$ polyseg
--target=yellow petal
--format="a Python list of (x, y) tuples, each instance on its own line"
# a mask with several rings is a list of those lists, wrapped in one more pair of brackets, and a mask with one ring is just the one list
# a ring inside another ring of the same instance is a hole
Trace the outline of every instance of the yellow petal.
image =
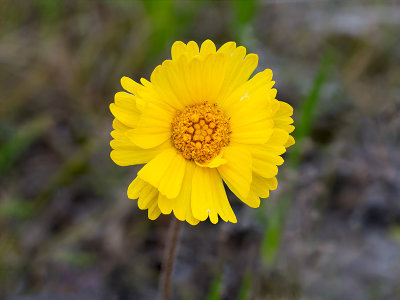
[(140, 111), (137, 110), (136, 105), (136, 96), (133, 95), (125, 92), (117, 92), (114, 97), (114, 100), (115, 104), (125, 109), (136, 111), (139, 115)]
[(260, 198), (265, 198), (269, 197), (269, 191), (271, 190), (275, 190), (277, 187), (277, 182), (276, 177), (270, 178), (264, 178), (255, 173), (253, 173), (253, 175), (251, 187), (249, 194), (246, 199), (240, 199), (249, 206), (253, 208), (255, 208), (259, 207), (260, 203)]
[(115, 104), (116, 103), (111, 103), (109, 107), (111, 112), (114, 116), (116, 118), (122, 123), (127, 126), (133, 128), (137, 125), (139, 119), (139, 115), (136, 111), (132, 110), (129, 110)]
[(172, 211), (173, 204), (174, 200), (172, 199), (167, 198), (166, 196), (160, 193), (159, 192), (158, 199), (158, 206), (162, 214), (170, 214)]
[(190, 95), (186, 85), (186, 71), (188, 64), (186, 55), (182, 55), (177, 59), (173, 61), (168, 61), (164, 62), (163, 66), (165, 70), (167, 79), (171, 84), (171, 89), (176, 97), (176, 101), (180, 101), (179, 106), (181, 108), (187, 105), (191, 104), (190, 99)]
[(190, 60), (194, 57), (198, 55), (199, 55), (199, 47), (196, 42), (192, 41), (188, 42), (188, 44), (186, 44), (180, 41), (176, 41), (173, 45), (171, 49), (171, 54), (172, 60), (176, 60), (180, 58), (183, 55), (188, 56), (186, 57)]
[(269, 154), (280, 155), (286, 152), (286, 149), (284, 145), (282, 144), (274, 144), (267, 142), (266, 144), (260, 145), (253, 145), (251, 148), (251, 153), (259, 153), (259, 155), (263, 155), (264, 153)]
[(253, 167), (253, 171), (261, 176), (266, 178), (268, 177), (272, 177), (277, 175), (278, 171), (277, 165), (272, 162), (266, 161), (263, 160), (253, 156), (253, 161), (254, 165)]
[(274, 119), (274, 125), (278, 128), (280, 128), (284, 130), (289, 133), (293, 132), (295, 128), (294, 126), (289, 124), (289, 123), (293, 123), (293, 119), (289, 117), (285, 119)]
[(263, 198), (267, 198), (269, 195), (269, 186), (266, 181), (267, 179), (264, 178), (254, 173), (253, 176), (253, 180), (251, 189), (260, 197)]
[(227, 65), (227, 69), (225, 79), (218, 98), (222, 100), (229, 96), (233, 92), (248, 80), (251, 75), (256, 68), (258, 63), (258, 56), (255, 54), (250, 54), (245, 57), (246, 49), (243, 47), (239, 47), (235, 49), (230, 57), (228, 57)]
[(265, 145), (268, 146), (273, 147), (280, 146), (284, 146), (287, 141), (289, 136), (287, 132), (281, 129), (277, 128), (275, 128), (272, 134)]
[(214, 196), (215, 194), (213, 190), (211, 190), (213, 185), (212, 182), (213, 178), (215, 178), (215, 169), (204, 168), (196, 166), (193, 177), (192, 182), (192, 190), (191, 197), (192, 211), (195, 218), (201, 221), (205, 221), (209, 215), (209, 214), (213, 215), (213, 221), (216, 212), (214, 206)]
[(213, 103), (217, 101), (218, 94), (220, 93), (224, 80), (226, 73), (226, 62), (227, 60), (225, 55), (220, 53), (209, 55), (204, 59), (202, 69), (202, 87), (203, 95), (202, 93), (203, 100)]
[(268, 94), (268, 90), (273, 86), (273, 82), (271, 80), (273, 75), (271, 69), (267, 69), (263, 71), (258, 73), (253, 77), (247, 81), (238, 88), (226, 98), (220, 99), (218, 101), (218, 105), (226, 111), (230, 116), (236, 112), (237, 114), (239, 109), (241, 108), (236, 105), (243, 105), (243, 100), (250, 100), (255, 103), (259, 105), (258, 101), (264, 102), (263, 105), (265, 109), (268, 104), (264, 101), (272, 96)]
[(156, 201), (152, 202), (152, 203), (148, 210), (148, 217), (150, 220), (154, 220), (158, 218), (158, 217), (161, 213), (161, 212), (157, 204), (157, 199), (156, 197), (155, 199)]
[(279, 156), (286, 151), (285, 144), (289, 137), (288, 133), (281, 129), (274, 129), (272, 134), (267, 143), (260, 145), (253, 145), (249, 148), (253, 159), (253, 171), (267, 178), (272, 177), (276, 175), (278, 170), (276, 166), (283, 164), (283, 159)]
[[(137, 97), (131, 94), (124, 92), (119, 92), (115, 94), (114, 101), (115, 102), (110, 105), (110, 109), (113, 115), (122, 123), (126, 126), (131, 128), (135, 127), (140, 117), (140, 111), (136, 105)], [(126, 77), (129, 81), (131, 79)]]
[(159, 154), (151, 161), (144, 166), (138, 173), (138, 177), (149, 183), (155, 187), (158, 187), (161, 181), (171, 162), (176, 154), (176, 152), (172, 147), (165, 150)]
[(160, 215), (160, 211), (158, 207), (158, 191), (153, 187), (149, 184), (138, 177), (136, 177), (134, 181), (129, 185), (127, 193), (129, 198), (134, 199), (138, 198), (138, 205), (139, 209), (144, 210), (148, 209), (148, 215), (149, 219), (154, 220)]
[(278, 185), (278, 181), (277, 181), (276, 177), (272, 177), (274, 178), (269, 178), (265, 179), (266, 184), (267, 184), (269, 189), (272, 190), (276, 190)]
[(140, 93), (140, 91), (143, 90), (144, 87), (130, 78), (128, 77), (122, 77), (121, 80), (121, 86), (127, 91), (135, 95), (141, 94)]
[(176, 93), (175, 93), (174, 89), (176, 82), (169, 80), (168, 74), (168, 70), (175, 67), (174, 66), (176, 62), (169, 60), (165, 60), (162, 65), (158, 66), (154, 70), (151, 75), (151, 82), (154, 88), (157, 92), (159, 94), (159, 98), (167, 104), (171, 106), (176, 109), (181, 110), (184, 108), (184, 103), (178, 98)]
[(131, 182), (131, 183), (128, 188), (127, 193), (128, 198), (132, 199), (136, 199), (140, 197), (139, 196), (144, 188), (148, 185), (146, 182), (137, 177)]
[[(121, 84), (124, 89), (130, 93), (135, 97), (136, 107), (137, 111), (142, 111), (142, 109), (145, 103), (149, 101), (154, 100), (156, 94), (153, 90), (152, 86), (146, 86), (142, 85), (127, 77), (122, 77), (121, 80)], [(141, 81), (142, 83), (143, 81), (143, 77)]]
[(192, 184), (191, 200), (193, 216), (200, 221), (205, 221), (209, 216), (211, 223), (217, 223), (219, 214), (223, 220), (236, 223), (237, 221), (227, 198), (222, 181), (216, 169), (204, 168), (196, 166), (193, 177)]
[(203, 164), (196, 162), (195, 162), (198, 166), (203, 167), (212, 168), (216, 168), (228, 162), (227, 161), (223, 156), (224, 154), (223, 148), (220, 153), (218, 155), (208, 162), (204, 164)]
[(277, 187), (277, 182), (276, 177), (268, 178), (264, 178), (254, 173), (253, 174), (253, 180), (251, 189), (254, 190), (257, 195), (262, 198), (267, 198), (269, 195), (269, 191), (271, 190), (275, 190)]
[(202, 62), (200, 58), (195, 58), (190, 61), (188, 68), (188, 73), (191, 74), (191, 77), (187, 82), (188, 89), (191, 96), (191, 97), (193, 104), (202, 102), (204, 99), (203, 92), (204, 94), (203, 84), (203, 80), (206, 80), (205, 79), (202, 75), (203, 70), (202, 69)]
[(260, 199), (259, 197), (254, 190), (251, 189), (247, 197), (241, 200), (250, 207), (254, 208), (258, 208), (260, 205)]
[[(111, 140), (110, 145), (112, 149), (116, 149), (129, 148), (133, 146), (136, 148), (139, 148), (135, 145), (134, 145), (126, 135), (126, 132), (121, 131), (117, 130), (115, 130), (111, 132), (111, 136), (115, 139)], [(144, 150), (141, 148), (140, 148), (140, 149)]]
[(132, 144), (132, 143), (126, 134), (127, 130), (128, 130), (132, 129), (124, 125), (119, 121), (116, 119), (114, 119), (113, 123), (113, 127), (116, 128), (115, 130), (111, 131), (110, 135), (116, 140), (120, 140), (119, 141)]
[(136, 101), (137, 108), (141, 111), (143, 111), (147, 107), (148, 103), (152, 103), (156, 105), (161, 107), (164, 110), (168, 112), (173, 112), (176, 110), (173, 107), (163, 95), (158, 92), (154, 84), (143, 78), (141, 78), (141, 82), (145, 88), (141, 90), (139, 96), (137, 96)]
[(145, 188), (142, 190), (140, 195), (138, 199), (138, 207), (143, 210), (148, 209), (155, 203), (157, 203), (157, 198), (159, 193), (158, 193), (157, 189), (156, 189), (149, 184), (146, 184)]
[(142, 114), (139, 122), (137, 127), (154, 127), (154, 128), (158, 127), (161, 129), (168, 129), (171, 127), (171, 123), (175, 113), (175, 111), (169, 111), (165, 110), (160, 106), (154, 103), (148, 103), (145, 108)]
[(224, 157), (227, 161), (227, 163), (218, 167), (218, 171), (224, 181), (232, 192), (236, 194), (240, 198), (246, 199), (250, 190), (250, 186), (252, 181), (252, 158), (249, 152), (244, 147), (236, 146), (227, 146), (224, 151)]
[(231, 141), (235, 143), (250, 144), (262, 144), (266, 142), (271, 135), (274, 123), (269, 112), (269, 108), (271, 100), (265, 91), (271, 87), (272, 71), (266, 70), (255, 76), (230, 95), (225, 101), (221, 100), (218, 103), (224, 110), (230, 118), (232, 132), (231, 137)]
[(186, 219), (186, 220), (189, 224), (193, 226), (197, 225), (200, 221), (198, 220), (193, 217), (189, 218)]
[(196, 225), (200, 220), (195, 219), (192, 212), (191, 202), (191, 198), (192, 184), (193, 176), (196, 165), (192, 162), (188, 162), (186, 166), (185, 176), (182, 182), (182, 187), (180, 193), (177, 198), (174, 199), (173, 206), (173, 210), (175, 215), (179, 220), (184, 221), (186, 220), (190, 225)]
[(171, 124), (174, 114), (171, 112), (165, 110), (158, 105), (152, 103), (148, 103), (145, 110), (142, 115), (138, 123), (136, 128), (127, 131), (127, 135), (131, 140), (135, 144), (140, 147), (146, 149), (155, 147), (159, 145), (167, 140), (171, 137)]
[(151, 128), (141, 127), (130, 130), (127, 134), (134, 144), (138, 145), (140, 148), (147, 149), (153, 148), (159, 145), (164, 142), (170, 138), (171, 134), (170, 132), (166, 131), (159, 132), (160, 128)]
[(237, 74), (240, 76), (237, 76), (236, 81), (238, 87), (242, 82), (243, 82), (247, 81), (256, 68), (258, 64), (258, 55), (253, 53), (249, 53), (245, 58), (243, 62), (241, 62), (240, 74)]
[(228, 42), (224, 44), (218, 49), (217, 53), (223, 53), (229, 55), (231, 55), (236, 48), (236, 43), (234, 42)]
[(131, 145), (123, 142), (119, 142), (118, 140), (115, 140), (110, 143), (114, 149), (110, 154), (111, 159), (118, 165), (123, 166), (135, 165), (140, 164), (146, 163), (153, 159), (157, 155), (165, 149), (170, 147), (169, 143), (162, 144), (157, 147), (150, 149), (143, 149), (131, 143)]
[(290, 124), (292, 124), (294, 120), (290, 117), (293, 113), (293, 108), (288, 104), (284, 102), (280, 101), (276, 101), (278, 104), (278, 108), (273, 117), (274, 123), (274, 125), (278, 128), (282, 129), (289, 133), (293, 132), (294, 128), (294, 126)]
[(181, 41), (176, 41), (172, 46), (171, 50), (171, 54), (172, 60), (177, 60), (181, 55), (186, 53), (186, 44)]
[(257, 121), (247, 124), (244, 126), (235, 126), (235, 122), (231, 122), (232, 124), (231, 142), (235, 143), (246, 144), (263, 144), (268, 141), (273, 131), (273, 126), (274, 124), (272, 120), (265, 119)]
[(125, 131), (129, 129), (131, 128), (127, 126), (122, 123), (123, 122), (118, 121), (118, 119), (114, 119), (112, 125), (115, 130), (118, 130)]
[(175, 153), (175, 155), (171, 161), (170, 165), (166, 173), (162, 179), (158, 188), (161, 193), (165, 195), (169, 198), (176, 198), (179, 194), (182, 184), (183, 179), (188, 162), (180, 153)]
[(279, 156), (286, 151), (284, 146), (287, 141), (289, 136), (287, 132), (281, 129), (274, 129), (272, 134), (268, 141), (263, 145), (254, 145), (248, 149), (250, 149), (253, 160), (253, 171), (259, 175), (266, 178), (270, 178), (275, 176), (278, 172), (277, 166), (283, 164), (283, 159)]
[(186, 161), (173, 147), (165, 150), (159, 154), (142, 168), (138, 173), (138, 177), (149, 183), (160, 191), (164, 195), (171, 199), (177, 197), (180, 191), (184, 174), (185, 173)]
[(187, 53), (189, 58), (191, 58), (199, 54), (199, 48), (196, 42), (193, 41), (189, 41), (191, 42), (188, 42), (186, 50)]
[(219, 175), (220, 174), (214, 173), (218, 175), (218, 179), (217, 180), (217, 175), (213, 182), (215, 186), (214, 190), (216, 194), (215, 193), (216, 203), (216, 208), (220, 217), (226, 222), (238, 223), (236, 217), (228, 200), (222, 179), (221, 179)]
[(279, 108), (276, 114), (275, 113), (275, 117), (279, 118), (280, 117), (288, 117), (292, 115), (293, 115), (293, 110), (292, 106), (285, 102), (281, 101), (279, 101)]
[(138, 201), (138, 205), (140, 209), (144, 210), (149, 208), (149, 205), (151, 201), (157, 193), (157, 190), (150, 185), (144, 181), (137, 177), (136, 177), (129, 186), (127, 192), (128, 198), (133, 199), (138, 199), (138, 198), (143, 201)]
[(216, 52), (216, 48), (214, 43), (211, 40), (207, 39), (202, 43), (200, 51), (200, 55), (205, 57), (210, 54), (212, 54)]
[(278, 171), (277, 166), (279, 166), (283, 164), (284, 160), (279, 155), (275, 155), (267, 152), (261, 152), (252, 151), (253, 165), (253, 171), (267, 178), (272, 177), (276, 175)]
[(219, 99), (224, 99), (234, 90), (239, 86), (245, 82), (248, 78), (242, 82), (237, 82), (240, 80), (237, 78), (243, 78), (239, 74), (242, 68), (242, 64), (243, 64), (246, 53), (246, 49), (240, 46), (240, 47), (234, 49), (231, 54), (226, 54), (227, 58), (226, 69), (226, 75), (224, 76), (224, 80), (222, 85), (221, 90), (218, 96)]
[(285, 142), (285, 147), (287, 148), (295, 144), (295, 141), (293, 137), (291, 136), (289, 136), (289, 137), (286, 143)]

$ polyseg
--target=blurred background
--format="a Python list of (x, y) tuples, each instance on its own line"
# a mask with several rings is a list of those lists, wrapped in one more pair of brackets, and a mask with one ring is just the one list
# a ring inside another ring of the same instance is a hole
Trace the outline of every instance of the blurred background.
[(239, 222), (234, 224), (203, 222), (194, 227), (185, 224), (173, 281), (174, 299), (364, 300), (391, 300), (400, 298), (400, 2), (387, 0), (274, 0), (195, 1), (183, 0), (103, 1), (1, 0), (0, 5), (0, 299), (111, 299), (155, 299), (163, 250), (170, 216), (162, 216), (156, 221), (148, 221), (146, 212), (138, 210), (136, 202), (127, 198), (126, 189), (138, 170), (134, 167), (118, 167), (109, 159), (112, 117), (108, 108), (116, 92), (121, 90), (119, 80), (124, 75), (136, 80), (149, 77), (154, 67), (170, 57), (170, 47), (175, 40), (202, 42), (209, 37), (219, 46), (228, 41), (234, 41), (260, 56), (259, 71), (269, 67), (273, 70), (279, 99), (288, 102), (294, 107), (296, 145), (289, 149), (279, 173), (279, 186), (259, 209), (251, 209), (230, 196)]

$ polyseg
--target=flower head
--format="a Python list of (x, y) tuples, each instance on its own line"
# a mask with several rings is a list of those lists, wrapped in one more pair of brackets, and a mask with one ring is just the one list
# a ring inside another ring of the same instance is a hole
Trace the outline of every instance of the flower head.
[(207, 39), (200, 47), (193, 41), (186, 44), (178, 41), (173, 44), (171, 52), (173, 59), (165, 61), (154, 70), (149, 81), (142, 78), (140, 84), (127, 77), (121, 79), (122, 87), (127, 91), (116, 93), (114, 102), (109, 107), (114, 116), (111, 146), (111, 158), (117, 164), (123, 166), (145, 164), (128, 188), (128, 198), (137, 199), (139, 208), (148, 211), (148, 217), (153, 220), (161, 214), (173, 213), (180, 220), (194, 225), (209, 218), (212, 223), (217, 223), (219, 216), (223, 221), (237, 222), (224, 188), (223, 181), (237, 197), (251, 207), (259, 207), (261, 198), (268, 198), (270, 190), (276, 189), (278, 166), (284, 162), (281, 156), (294, 141), (290, 134), (293, 130), (292, 107), (286, 103), (275, 99), (277, 91), (273, 88), (272, 71), (268, 69), (256, 74), (250, 78), (258, 63), (258, 55), (246, 53), (246, 49), (230, 41), (217, 50), (213, 42)]

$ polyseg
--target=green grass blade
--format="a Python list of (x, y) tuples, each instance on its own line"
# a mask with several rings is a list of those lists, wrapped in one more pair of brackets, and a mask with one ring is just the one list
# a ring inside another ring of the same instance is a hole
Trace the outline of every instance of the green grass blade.
[(303, 141), (305, 137), (309, 135), (310, 132), (313, 125), (315, 111), (317, 106), (319, 97), (323, 86), (326, 81), (329, 74), (330, 66), (332, 65), (333, 55), (328, 51), (323, 57), (321, 62), (317, 73), (312, 86), (308, 95), (307, 95), (302, 103), (302, 105), (299, 109), (299, 122), (296, 123), (296, 128), (293, 134), (296, 141), (296, 145), (293, 149), (289, 159), (289, 163), (292, 167), (297, 168), (301, 155)]
[(239, 292), (238, 300), (245, 300), (250, 299), (250, 295), (252, 283), (252, 277), (250, 273), (248, 272), (244, 274)]
[[(309, 135), (313, 124), (315, 111), (319, 100), (321, 91), (328, 77), (330, 68), (332, 64), (332, 56), (330, 52), (327, 52), (322, 59), (320, 66), (310, 91), (302, 103), (302, 105), (299, 110), (299, 121), (296, 125), (296, 129), (294, 133), (296, 144), (293, 149), (288, 161), (288, 165), (297, 170), (299, 164), (302, 152), (302, 146), (304, 138)], [(267, 228), (262, 245), (262, 249), (261, 249), (263, 261), (267, 266), (274, 262), (281, 242), (281, 238), (286, 217), (292, 203), (293, 195), (289, 193), (288, 195), (284, 195), (276, 205), (273, 214), (269, 217)]]
[(221, 298), (219, 294), (219, 292), (222, 280), (222, 276), (221, 274), (217, 274), (214, 278), (211, 284), (211, 286), (208, 294), (206, 298), (204, 299), (209, 300), (221, 300)]

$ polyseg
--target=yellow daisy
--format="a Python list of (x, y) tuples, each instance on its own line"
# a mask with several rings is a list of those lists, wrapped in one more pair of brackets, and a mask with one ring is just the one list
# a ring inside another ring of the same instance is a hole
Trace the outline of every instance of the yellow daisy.
[(121, 166), (145, 164), (128, 188), (127, 194), (130, 199), (138, 199), (138, 208), (148, 210), (148, 218), (154, 221), (161, 213), (166, 214), (173, 212), (177, 219), (194, 225), (209, 218), (212, 223), (218, 223), (218, 215), (223, 221), (236, 223), (237, 219), (228, 201), (223, 182), (242, 201), (254, 209), (260, 205), (260, 198), (268, 198), (270, 190), (276, 189), (278, 166), (284, 162), (281, 156), (295, 141), (289, 134), (294, 130), (292, 117), (293, 109), (289, 104), (275, 99), (277, 91), (273, 88), (272, 71), (267, 69), (249, 78), (258, 65), (258, 55), (246, 53), (246, 49), (230, 41), (217, 50), (213, 42), (207, 39), (200, 47), (193, 41), (186, 44), (177, 40), (171, 48), (172, 59), (165, 61), (154, 69), (149, 81), (143, 78), (138, 83), (127, 77), (121, 78), (121, 85), (127, 91), (116, 93), (114, 102), (109, 107), (114, 116), (111, 146), (111, 159)]

